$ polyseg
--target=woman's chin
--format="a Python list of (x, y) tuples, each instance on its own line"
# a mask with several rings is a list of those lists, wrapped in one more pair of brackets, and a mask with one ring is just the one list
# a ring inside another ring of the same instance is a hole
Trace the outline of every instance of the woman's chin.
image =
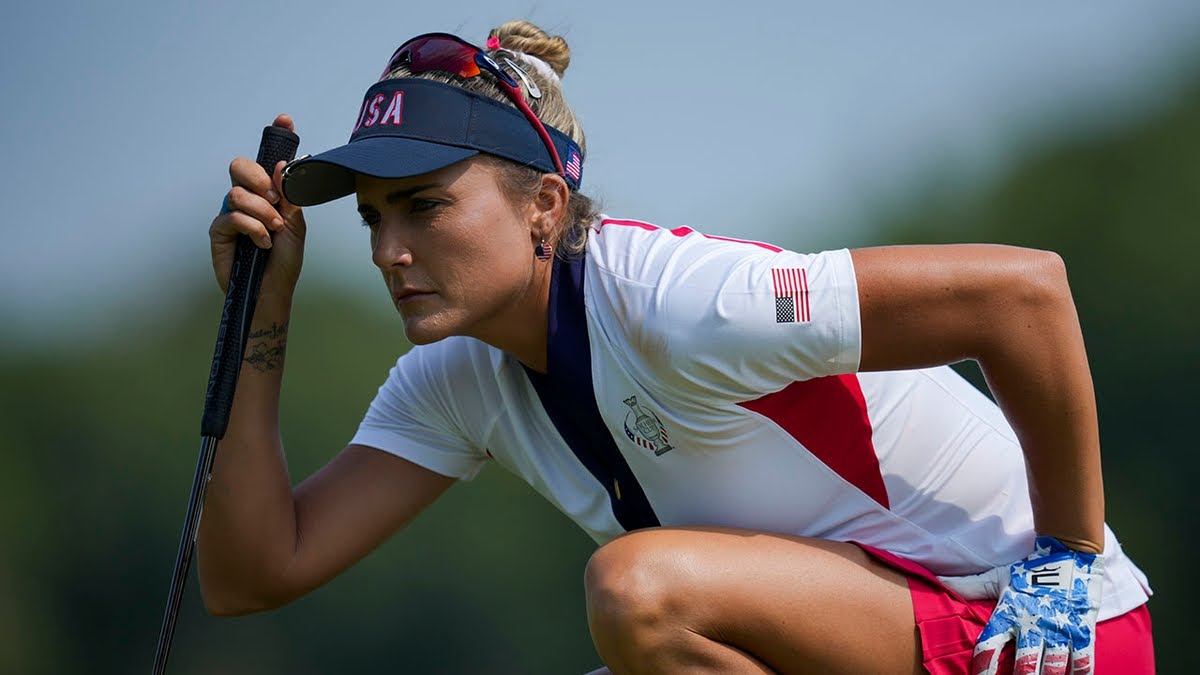
[(405, 336), (412, 345), (422, 345), (437, 342), (453, 334), (449, 328), (444, 322), (438, 321), (433, 317), (425, 316), (415, 316), (409, 317), (402, 314)]

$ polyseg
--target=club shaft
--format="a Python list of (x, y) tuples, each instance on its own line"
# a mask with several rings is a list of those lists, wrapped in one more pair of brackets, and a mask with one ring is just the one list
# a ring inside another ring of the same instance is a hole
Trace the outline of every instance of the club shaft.
[(207, 436), (203, 438), (185, 519), (185, 526), (179, 542), (167, 604), (160, 633), (153, 669), (154, 675), (161, 675), (165, 672), (185, 586), (189, 573), (197, 533), (216, 450), (217, 438)]

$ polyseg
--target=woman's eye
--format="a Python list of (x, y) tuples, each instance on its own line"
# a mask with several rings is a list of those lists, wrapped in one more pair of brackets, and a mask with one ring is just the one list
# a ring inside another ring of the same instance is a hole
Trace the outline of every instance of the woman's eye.
[(438, 201), (426, 199), (414, 199), (411, 203), (411, 210), (414, 212), (422, 212), (431, 210), (441, 205)]
[(378, 224), (378, 218), (373, 216), (369, 217), (363, 217), (361, 220), (362, 227), (373, 228)]

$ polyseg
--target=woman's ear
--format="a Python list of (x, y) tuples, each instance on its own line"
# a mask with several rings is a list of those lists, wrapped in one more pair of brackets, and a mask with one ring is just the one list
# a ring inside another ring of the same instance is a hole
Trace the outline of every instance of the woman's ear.
[(567, 215), (570, 192), (565, 180), (560, 175), (547, 173), (542, 175), (540, 186), (531, 204), (533, 212), (532, 216), (532, 233), (536, 240), (552, 240), (560, 224)]

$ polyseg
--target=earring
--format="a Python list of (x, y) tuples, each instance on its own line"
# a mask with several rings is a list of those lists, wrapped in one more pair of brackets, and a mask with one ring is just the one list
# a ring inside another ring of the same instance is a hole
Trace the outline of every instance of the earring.
[(540, 243), (534, 248), (535, 255), (538, 259), (544, 262), (550, 260), (553, 255), (553, 246), (543, 238)]

